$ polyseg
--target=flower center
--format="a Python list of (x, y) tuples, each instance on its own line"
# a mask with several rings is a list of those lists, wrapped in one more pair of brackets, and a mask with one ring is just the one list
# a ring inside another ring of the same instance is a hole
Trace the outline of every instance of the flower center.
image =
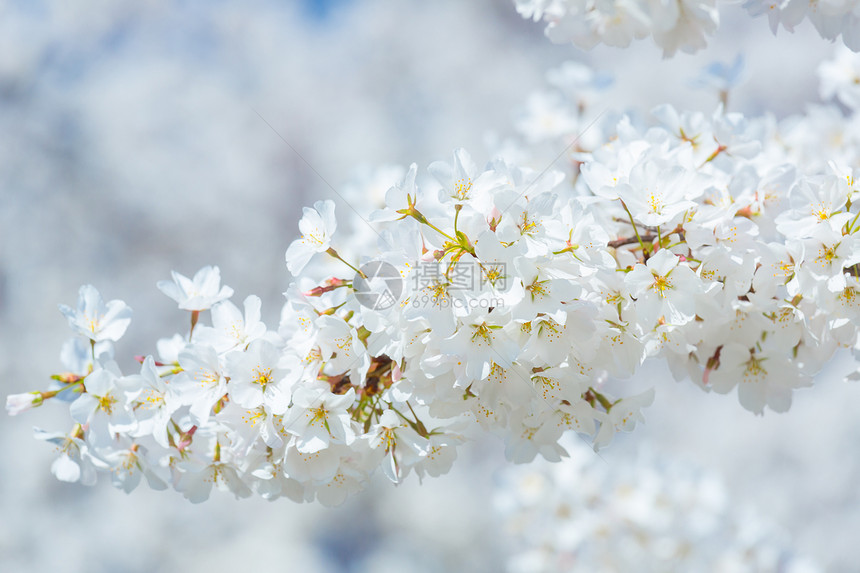
[(272, 369), (263, 369), (259, 366), (254, 369), (255, 376), (252, 380), (252, 383), (257, 384), (261, 386), (264, 391), (266, 387), (272, 380)]
[(456, 182), (454, 186), (454, 193), (453, 197), (458, 200), (463, 201), (468, 199), (469, 193), (472, 187), (472, 182), (471, 177), (467, 179), (461, 179)]
[(654, 280), (655, 278), (652, 288), (660, 297), (666, 297), (666, 291), (672, 288), (671, 282), (668, 277), (655, 275)]
[(109, 415), (112, 413), (112, 409), (117, 400), (114, 396), (110, 395), (105, 395), (107, 396), (100, 397), (98, 403), (99, 408), (105, 412)]

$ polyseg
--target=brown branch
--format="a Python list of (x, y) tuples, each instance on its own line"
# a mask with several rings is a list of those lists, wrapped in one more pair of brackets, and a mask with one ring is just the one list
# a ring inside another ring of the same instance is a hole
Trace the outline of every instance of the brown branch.
[[(640, 240), (636, 237), (624, 237), (626, 238), (621, 238), (608, 242), (608, 246), (613, 248), (617, 248), (629, 244), (637, 244)], [(651, 242), (658, 237), (657, 235), (651, 234), (641, 235), (642, 242)]]

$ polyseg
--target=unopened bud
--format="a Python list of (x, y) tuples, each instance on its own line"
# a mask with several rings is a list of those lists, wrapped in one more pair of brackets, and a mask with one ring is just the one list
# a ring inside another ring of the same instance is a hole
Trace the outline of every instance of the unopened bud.
[(43, 403), (43, 397), (41, 392), (36, 391), (25, 393), (8, 395), (6, 399), (6, 411), (10, 416), (14, 416), (20, 413), (39, 406)]

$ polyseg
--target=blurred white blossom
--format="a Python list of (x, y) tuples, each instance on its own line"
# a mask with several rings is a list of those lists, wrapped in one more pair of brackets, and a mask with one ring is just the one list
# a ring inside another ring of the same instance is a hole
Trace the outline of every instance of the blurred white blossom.
[(822, 570), (810, 560), (798, 554), (779, 527), (751, 507), (731, 498), (720, 479), (691, 465), (652, 455), (641, 454), (634, 459), (606, 462), (581, 444), (566, 444), (571, 458), (556, 464), (536, 463), (527, 467), (513, 467), (502, 472), (495, 494), (497, 511), (507, 524), (507, 571), (514, 573), (617, 571), (709, 571), (725, 573), (813, 573)]

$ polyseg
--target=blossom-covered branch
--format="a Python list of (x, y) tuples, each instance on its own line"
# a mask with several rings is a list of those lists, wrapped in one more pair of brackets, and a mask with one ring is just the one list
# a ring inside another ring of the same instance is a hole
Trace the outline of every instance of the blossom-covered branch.
[[(237, 308), (216, 267), (204, 267), (191, 279), (177, 273), (157, 286), (189, 315), (189, 330), (158, 341), (156, 356), (139, 356), (140, 371), (124, 374), (113, 359), (113, 346), (129, 325), (131, 310), (119, 300), (105, 303), (93, 286), (82, 286), (76, 309), (60, 306), (76, 335), (61, 351), (64, 367), (47, 390), (9, 396), (6, 409), (13, 415), (51, 400), (68, 402), (75, 425), (65, 433), (36, 432), (61, 451), (52, 469), (59, 479), (92, 483), (97, 471), (108, 471), (114, 483), (129, 492), (144, 478), (155, 488), (174, 487), (192, 501), (206, 500), (213, 486), (242, 497), (252, 494), (336, 504), (360, 489), (377, 469), (397, 484), (409, 474), (437, 476), (450, 470), (459, 445), (486, 431), (501, 437), (512, 462), (529, 462), (539, 454), (554, 462), (567, 454), (559, 440), (575, 431), (598, 447), (608, 445), (616, 432), (632, 430), (657, 391), (634, 376), (646, 359), (666, 361), (677, 378), (723, 394), (736, 389), (742, 406), (753, 412), (788, 410), (794, 389), (807, 385), (838, 347), (855, 347), (860, 304), (860, 208), (855, 168), (860, 157), (853, 110), (847, 118), (836, 106), (813, 107), (808, 115), (777, 123), (771, 116), (747, 117), (719, 108), (711, 115), (660, 106), (649, 123), (596, 115), (589, 103), (607, 83), (586, 69), (571, 63), (549, 74), (558, 90), (532, 99), (517, 125), (523, 138), (501, 144), (495, 159), (480, 168), (465, 149), (420, 171), (414, 163), (388, 191), (374, 212), (337, 221), (332, 200), (304, 209), (299, 236), (286, 250), (286, 266), (295, 274), (276, 328), (261, 322), (261, 299), (251, 295)], [(831, 65), (823, 68), (826, 90), (853, 107), (856, 82), (846, 66)], [(608, 380), (630, 378), (626, 391)]]
[[(555, 43), (572, 42), (582, 48), (589, 49), (598, 44), (627, 48), (632, 41), (650, 37), (663, 51), (665, 56), (672, 56), (678, 51), (692, 53), (704, 48), (708, 37), (719, 28), (719, 5), (736, 4), (725, 0), (669, 0), (660, 2), (644, 0), (514, 0), (518, 12), (525, 18), (546, 22), (545, 34)], [(839, 0), (824, 2), (805, 0), (747, 0), (742, 7), (753, 17), (767, 15), (771, 30), (775, 35), (780, 25), (790, 32), (805, 19), (809, 19), (821, 36), (831, 41), (841, 36), (845, 45), (855, 51), (860, 50), (860, 21), (857, 14), (857, 4), (852, 0)]]

